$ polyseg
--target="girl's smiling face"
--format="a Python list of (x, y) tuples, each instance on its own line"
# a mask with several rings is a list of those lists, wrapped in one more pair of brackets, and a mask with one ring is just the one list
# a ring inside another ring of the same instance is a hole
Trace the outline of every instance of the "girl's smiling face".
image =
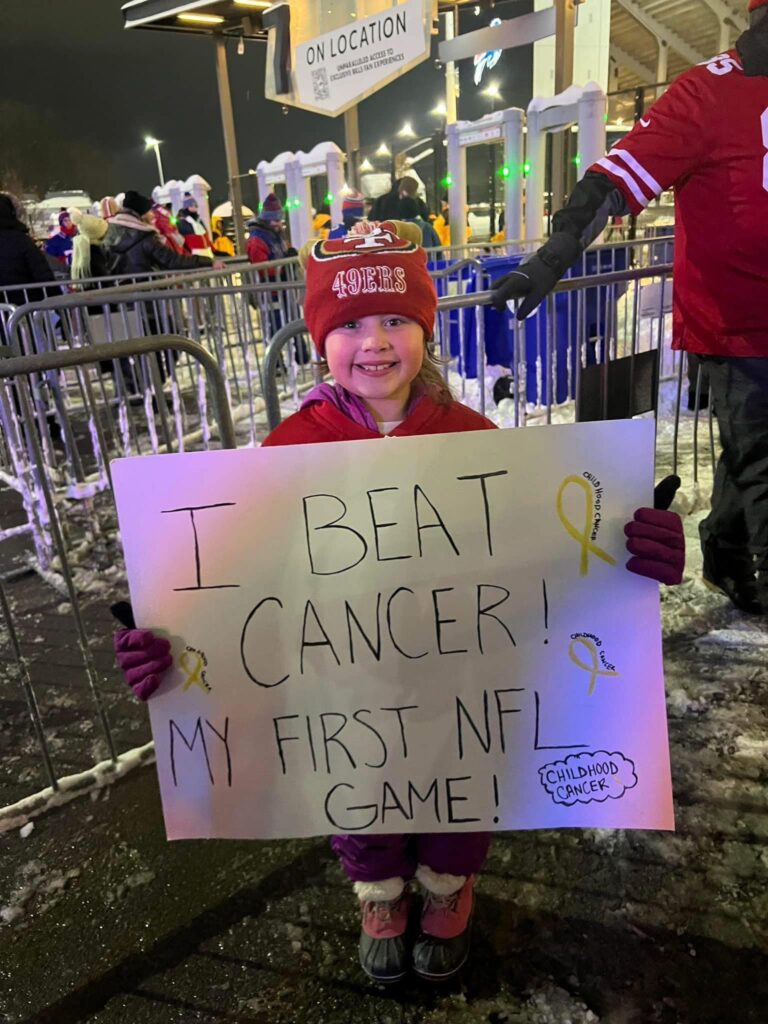
[(363, 399), (378, 422), (390, 422), (404, 419), (412, 384), (422, 367), (425, 350), (423, 329), (415, 321), (393, 313), (371, 315), (348, 321), (330, 332), (325, 339), (325, 357), (334, 379), (347, 390)]

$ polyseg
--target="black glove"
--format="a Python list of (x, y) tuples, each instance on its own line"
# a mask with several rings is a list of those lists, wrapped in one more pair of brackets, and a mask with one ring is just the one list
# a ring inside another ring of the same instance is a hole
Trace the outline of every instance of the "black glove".
[(673, 502), (677, 491), (681, 485), (681, 479), (676, 475), (670, 475), (664, 479), (655, 487), (654, 494), (654, 508), (658, 510), (668, 510)]
[(298, 256), (298, 250), (294, 247), (290, 246), (285, 253), (285, 258), (292, 258)]
[(507, 302), (514, 300), (522, 300), (517, 311), (517, 319), (523, 320), (532, 313), (555, 286), (566, 271), (581, 254), (581, 245), (573, 235), (563, 232), (556, 232), (535, 254), (529, 257), (514, 271), (506, 275), (493, 284), (492, 304), (500, 313), (505, 310)]

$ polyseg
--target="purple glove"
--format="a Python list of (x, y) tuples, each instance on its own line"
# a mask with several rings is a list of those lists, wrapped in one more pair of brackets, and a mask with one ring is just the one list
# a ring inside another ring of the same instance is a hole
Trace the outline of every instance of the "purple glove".
[(624, 528), (627, 539), (627, 549), (634, 557), (628, 561), (627, 568), (637, 574), (664, 584), (675, 585), (682, 582), (685, 559), (685, 540), (681, 518), (675, 513), (660, 509), (640, 508), (635, 512), (634, 517)]
[(173, 660), (170, 654), (170, 644), (168, 640), (158, 637), (151, 630), (125, 629), (114, 634), (114, 645), (117, 663), (138, 700), (147, 701), (159, 685), (162, 675), (171, 667)]

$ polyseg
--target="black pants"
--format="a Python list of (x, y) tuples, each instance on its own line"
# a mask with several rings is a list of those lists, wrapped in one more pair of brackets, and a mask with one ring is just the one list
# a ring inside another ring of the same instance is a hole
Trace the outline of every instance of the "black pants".
[(722, 357), (700, 357), (709, 377), (710, 390), (720, 433), (722, 452), (715, 476), (711, 513), (701, 524), (701, 540), (715, 542), (720, 547), (755, 556), (755, 570), (768, 572), (768, 358)]
[(709, 383), (706, 370), (706, 364), (702, 360), (707, 357), (701, 357), (693, 353), (687, 353), (687, 374), (689, 385), (689, 392), (693, 397), (696, 392), (698, 374), (700, 365), (702, 372), (701, 376), (700, 399), (702, 405), (706, 405), (706, 401), (709, 395)]

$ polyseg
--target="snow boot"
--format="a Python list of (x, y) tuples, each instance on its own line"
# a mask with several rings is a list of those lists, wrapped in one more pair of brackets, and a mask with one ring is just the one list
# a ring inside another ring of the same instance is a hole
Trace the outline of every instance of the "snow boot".
[(759, 615), (763, 610), (758, 591), (757, 579), (753, 569), (753, 560), (748, 554), (719, 547), (712, 541), (702, 538), (703, 564), (703, 579), (708, 588), (727, 596), (735, 607), (748, 614)]
[(361, 905), (361, 931), (359, 943), (359, 956), (361, 967), (372, 980), (384, 984), (395, 983), (404, 977), (409, 965), (407, 935), (411, 898), (411, 894), (402, 878), (393, 878), (382, 882), (366, 883), (357, 882), (354, 887)]
[(474, 876), (467, 877), (438, 874), (421, 865), (417, 871), (417, 877), (424, 888), (424, 899), (421, 917), (421, 933), (413, 948), (413, 968), (418, 977), (431, 982), (442, 982), (453, 978), (463, 967), (468, 957), (471, 943), (471, 921), (474, 905)]

